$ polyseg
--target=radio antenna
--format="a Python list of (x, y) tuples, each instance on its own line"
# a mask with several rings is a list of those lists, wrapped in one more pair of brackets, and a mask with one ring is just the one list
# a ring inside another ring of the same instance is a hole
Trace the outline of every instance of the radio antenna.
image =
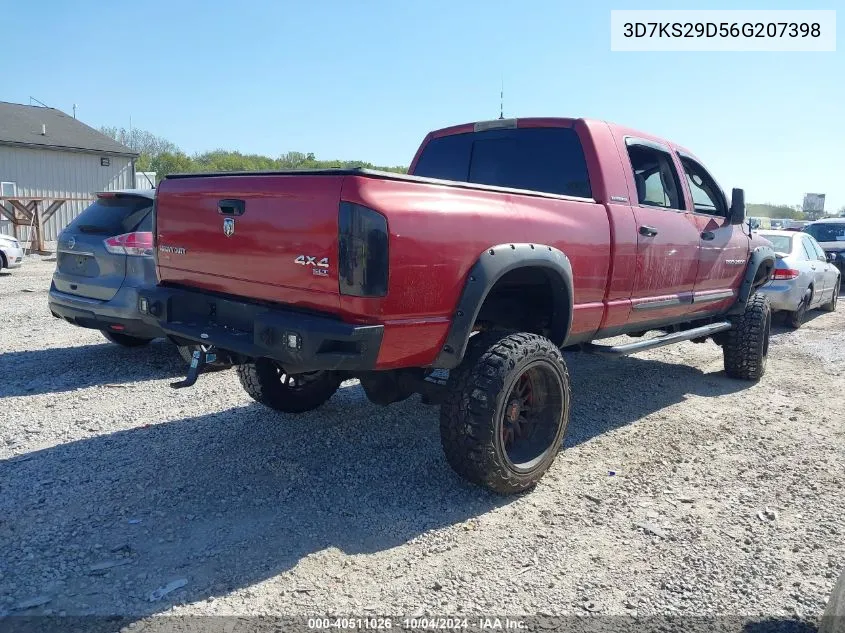
[(500, 100), (500, 115), (499, 120), (503, 120), (504, 119), (503, 110), (503, 76), (501, 81)]

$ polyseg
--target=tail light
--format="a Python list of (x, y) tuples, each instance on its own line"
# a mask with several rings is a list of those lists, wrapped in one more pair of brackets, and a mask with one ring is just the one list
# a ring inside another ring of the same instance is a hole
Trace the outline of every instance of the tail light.
[(152, 232), (134, 232), (118, 235), (104, 240), (105, 247), (108, 252), (114, 254), (120, 254), (134, 256), (153, 256), (153, 236)]
[(388, 273), (388, 238), (387, 219), (378, 212), (362, 206), (342, 201), (339, 210), (339, 256), (338, 260), (339, 282), (339, 290), (342, 295), (365, 297), (380, 297), (387, 295)]
[(774, 280), (789, 280), (797, 278), (800, 274), (800, 271), (794, 269), (782, 268), (776, 268), (773, 273), (772, 278)]

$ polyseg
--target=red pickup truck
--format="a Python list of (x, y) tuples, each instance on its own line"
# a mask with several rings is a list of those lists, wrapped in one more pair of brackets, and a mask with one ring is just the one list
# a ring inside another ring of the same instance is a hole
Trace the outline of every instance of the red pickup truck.
[[(330, 398), (344, 379), (356, 377), (371, 401), (385, 405), (421, 392), (424, 402), (441, 404), (440, 429), (447, 462), (463, 477), (502, 494), (531, 488), (550, 466), (560, 448), (570, 414), (570, 386), (561, 348), (575, 346), (614, 357), (683, 340), (713, 340), (723, 347), (725, 370), (732, 377), (757, 381), (765, 370), (771, 318), (766, 297), (754, 291), (769, 280), (776, 258), (770, 244), (745, 227), (744, 193), (736, 188), (730, 202), (694, 154), (668, 141), (606, 122), (559, 118), (501, 119), (457, 126), (429, 133), (405, 175), (362, 170), (182, 175), (165, 178), (158, 186), (155, 209), (155, 244), (159, 284), (140, 293), (139, 312), (180, 344), (202, 343), (180, 388), (192, 384), (207, 363), (234, 363), (242, 385), (255, 400), (277, 410), (296, 413), (312, 410)], [(594, 340), (625, 334), (640, 336), (651, 329), (663, 334), (619, 346), (595, 345)]]

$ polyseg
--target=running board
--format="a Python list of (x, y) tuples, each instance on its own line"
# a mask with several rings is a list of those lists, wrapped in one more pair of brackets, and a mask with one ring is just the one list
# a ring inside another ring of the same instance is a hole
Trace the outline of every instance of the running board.
[(619, 357), (643, 351), (657, 348), (684, 341), (707, 337), (720, 332), (726, 331), (732, 328), (732, 323), (728, 321), (724, 321), (686, 330), (657, 337), (628, 344), (615, 346), (606, 346), (589, 343), (583, 346), (584, 351), (610, 357)]

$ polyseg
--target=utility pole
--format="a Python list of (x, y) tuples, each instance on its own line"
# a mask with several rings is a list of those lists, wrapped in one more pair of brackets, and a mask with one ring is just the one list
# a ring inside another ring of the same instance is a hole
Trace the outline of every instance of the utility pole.
[(501, 81), (500, 102), (500, 115), (499, 120), (503, 120), (504, 119), (503, 110), (503, 76)]

